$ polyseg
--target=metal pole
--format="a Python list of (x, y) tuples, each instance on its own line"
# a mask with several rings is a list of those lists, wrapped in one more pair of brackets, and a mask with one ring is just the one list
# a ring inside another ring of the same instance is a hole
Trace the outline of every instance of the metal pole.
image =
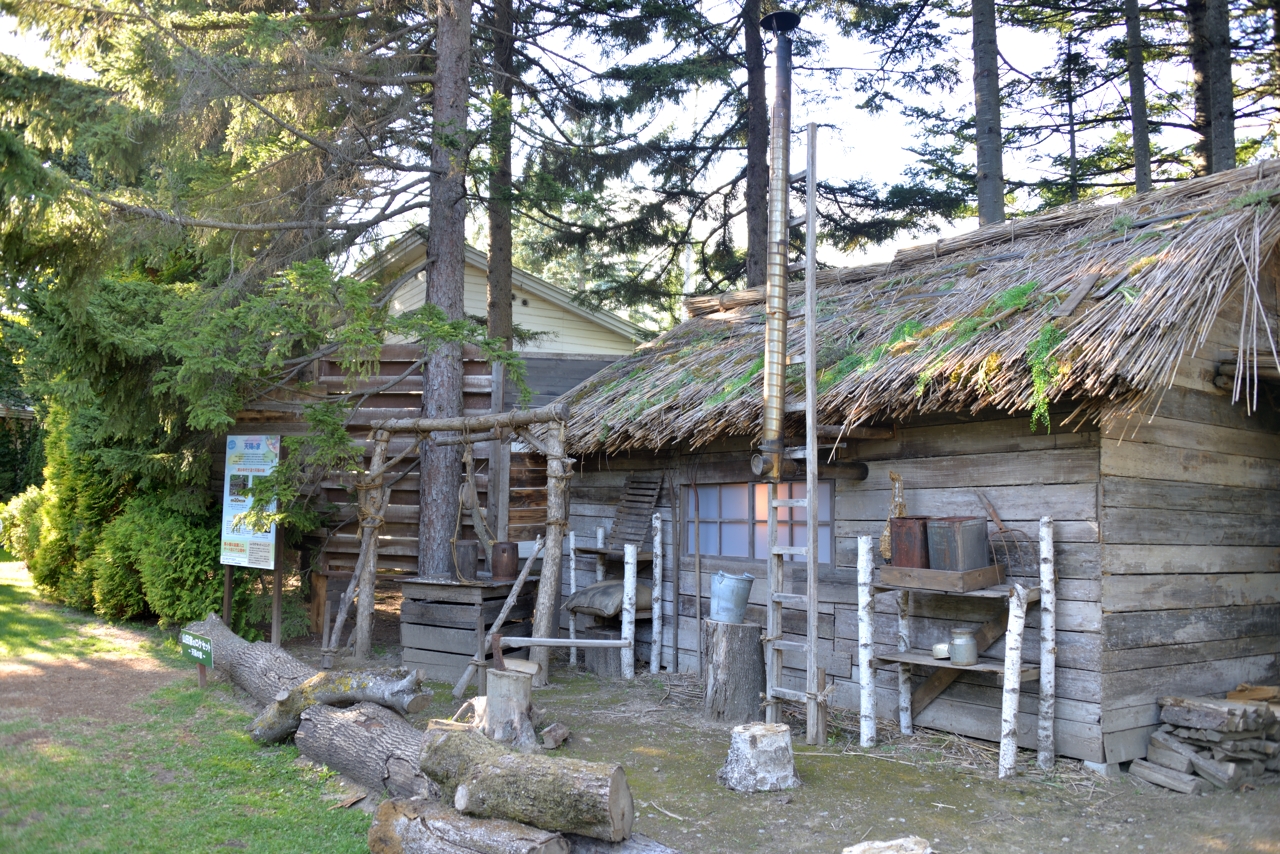
[(791, 42), (788, 33), (800, 20), (794, 13), (778, 12), (766, 17), (760, 24), (776, 34), (775, 67), (775, 94), (771, 122), (766, 295), (766, 320), (764, 358), (762, 435), (760, 449), (765, 462), (765, 474), (775, 482), (781, 473), (784, 446), (783, 429), (788, 312), (787, 308), (788, 202), (790, 179), (789, 164), (791, 98)]

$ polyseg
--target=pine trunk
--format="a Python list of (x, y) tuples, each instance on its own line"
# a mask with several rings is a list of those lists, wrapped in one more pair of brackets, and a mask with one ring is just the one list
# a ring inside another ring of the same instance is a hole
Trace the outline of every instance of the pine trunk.
[(616, 842), (629, 837), (634, 819), (633, 802), (622, 766), (515, 753), (469, 728), (444, 727), (429, 730), (423, 743), (420, 769), (441, 787), (444, 798), (451, 798), (458, 811), (482, 818), (500, 818), (559, 832), (568, 832)]
[(433, 786), (418, 766), (424, 734), (413, 727), (397, 714), (374, 703), (365, 702), (343, 710), (327, 705), (312, 706), (303, 711), (295, 739), (298, 750), (309, 758), (322, 763), (357, 783), (376, 791), (386, 791), (396, 797), (434, 796)]
[(1212, 148), (1212, 171), (1216, 173), (1234, 169), (1236, 165), (1234, 90), (1232, 76), (1232, 62), (1229, 0), (1208, 0), (1206, 22), (1209, 53), (1209, 99)]
[(705, 620), (706, 686), (704, 705), (704, 716), (707, 720), (733, 726), (762, 720), (761, 696), (765, 689), (764, 656), (760, 626), (756, 624), (740, 624)]
[(1214, 171), (1213, 164), (1211, 89), (1209, 79), (1211, 75), (1210, 46), (1208, 24), (1208, 0), (1186, 0), (1186, 19), (1189, 39), (1188, 54), (1193, 74), (1193, 95), (1194, 113), (1191, 126), (1197, 137), (1193, 145), (1196, 175), (1207, 175)]
[(494, 92), (490, 134), (490, 147), (493, 160), (489, 189), (488, 336), (504, 340), (506, 349), (513, 349), (512, 270), (512, 102), (514, 72), (513, 61), (513, 45), (514, 41), (512, 0), (495, 0), (493, 8)]
[[(472, 0), (438, 0), (433, 101), (432, 177), (427, 248), (427, 299), (442, 310), (449, 320), (464, 320), (465, 224), (465, 173), (470, 65)], [(419, 575), (450, 574), (452, 566), (451, 545), (458, 509), (458, 489), (462, 475), (462, 445), (441, 446), (427, 440), (421, 453), (419, 536)], [(423, 417), (431, 418), (462, 416), (462, 368), (460, 344), (440, 345), (424, 368)]]
[(768, 176), (769, 117), (766, 96), (766, 79), (763, 40), (760, 27), (761, 0), (745, 0), (743, 7), (744, 53), (747, 75), (747, 101), (746, 142), (747, 154), (745, 199), (747, 234), (747, 249), (745, 263), (746, 288), (764, 288), (766, 279), (768, 226)]
[(380, 805), (368, 835), (368, 842), (371, 854), (570, 854), (570, 844), (560, 835), (512, 822), (471, 818), (440, 804), (415, 798), (386, 800)]
[(1139, 0), (1125, 0), (1125, 13), (1127, 44), (1127, 71), (1130, 93), (1130, 106), (1135, 169), (1135, 184), (1138, 194), (1152, 190), (1151, 161), (1145, 81), (1144, 41), (1142, 34)]
[(977, 194), (980, 225), (1004, 221), (1004, 183), (1002, 167), (1002, 134), (995, 0), (974, 0), (972, 7), (975, 105), (975, 137), (977, 152)]

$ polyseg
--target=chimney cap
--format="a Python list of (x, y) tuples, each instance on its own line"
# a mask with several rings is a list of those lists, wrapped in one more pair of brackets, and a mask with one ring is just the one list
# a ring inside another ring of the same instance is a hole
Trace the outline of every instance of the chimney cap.
[(760, 28), (777, 33), (784, 33), (795, 29), (799, 24), (801, 19), (800, 15), (794, 12), (785, 10), (779, 10), (766, 15), (760, 22)]

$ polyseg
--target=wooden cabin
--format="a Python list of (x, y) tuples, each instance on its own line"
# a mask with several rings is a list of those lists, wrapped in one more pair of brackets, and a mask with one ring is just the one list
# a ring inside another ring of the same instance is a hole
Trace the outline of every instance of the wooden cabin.
[[(909, 514), (985, 516), (976, 493), (984, 493), (1007, 524), (1035, 538), (1041, 516), (1055, 520), (1057, 583), (1057, 751), (1105, 767), (1143, 756), (1163, 694), (1209, 694), (1280, 678), (1280, 387), (1274, 342), (1280, 339), (1280, 162), (1270, 161), (1108, 205), (1076, 205), (901, 251), (889, 265), (823, 271), (818, 277), (819, 423), (847, 427), (844, 440), (821, 454), (819, 665), (835, 680), (834, 706), (858, 708), (856, 536), (881, 537), (890, 511), (890, 472), (902, 476)], [(664, 629), (664, 666), (697, 670), (698, 614), (707, 615), (710, 576), (719, 571), (756, 575), (748, 618), (764, 623), (763, 504), (749, 462), (761, 428), (762, 294), (746, 291), (689, 301), (690, 319), (561, 398), (573, 406), (569, 446), (580, 462), (572, 487), (572, 531), (586, 539), (608, 522), (630, 471), (663, 470), (668, 484), (660, 506), (672, 554), (661, 596), (679, 617)], [(1001, 694), (996, 675), (967, 673), (914, 717), (919, 725), (998, 741)], [(911, 594), (912, 646), (926, 649), (959, 625), (977, 627), (999, 606), (919, 592)], [(895, 648), (897, 611), (891, 595), (878, 597), (874, 641), (881, 652)], [(1023, 684), (1019, 743), (1035, 747), (1036, 684)], [(803, 299), (793, 283), (789, 339), (793, 362), (803, 353)], [(897, 708), (896, 664), (875, 673), (880, 708)], [(788, 445), (804, 445), (803, 416), (790, 407)], [(802, 375), (790, 369), (787, 400), (803, 400)], [(804, 690), (803, 660), (795, 655), (788, 687)], [(1027, 631), (1026, 659), (1038, 660), (1038, 631)], [(804, 613), (788, 612), (796, 640), (803, 640)], [(578, 565), (578, 583), (590, 583), (592, 568)], [(803, 563), (793, 577), (803, 593)], [(916, 667), (917, 684), (933, 669)], [(783, 523), (799, 537), (803, 524)]]

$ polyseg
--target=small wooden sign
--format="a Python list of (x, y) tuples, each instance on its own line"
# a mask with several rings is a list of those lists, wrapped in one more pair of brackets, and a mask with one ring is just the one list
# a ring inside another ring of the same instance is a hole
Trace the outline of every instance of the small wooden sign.
[(192, 659), (197, 662), (199, 687), (204, 688), (206, 684), (206, 666), (213, 666), (212, 642), (209, 638), (185, 631), (181, 631), (179, 639), (183, 657)]

